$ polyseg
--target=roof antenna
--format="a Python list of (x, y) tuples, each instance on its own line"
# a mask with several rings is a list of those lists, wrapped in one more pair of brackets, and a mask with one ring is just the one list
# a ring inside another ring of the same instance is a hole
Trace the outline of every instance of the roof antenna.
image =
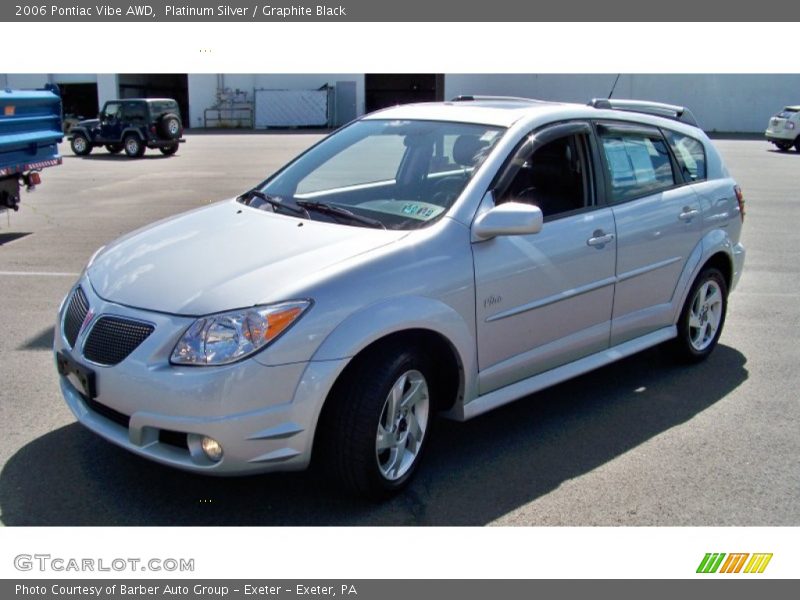
[(616, 78), (608, 95), (608, 99), (611, 99), (621, 74), (617, 74)]

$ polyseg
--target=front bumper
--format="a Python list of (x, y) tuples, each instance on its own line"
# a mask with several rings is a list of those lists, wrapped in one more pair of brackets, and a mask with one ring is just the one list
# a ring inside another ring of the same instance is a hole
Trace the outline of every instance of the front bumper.
[[(62, 307), (56, 327), (54, 351), (69, 355), (76, 363), (95, 372), (95, 398), (89, 398), (74, 375), (60, 375), (61, 390), (66, 403), (82, 424), (104, 438), (143, 457), (184, 470), (215, 475), (234, 475), (303, 469), (309, 465), (317, 419), (327, 393), (346, 361), (322, 361), (265, 366), (252, 359), (221, 367), (177, 367), (169, 364), (169, 356), (176, 341), (193, 319), (143, 311), (106, 302), (98, 297), (84, 276), (81, 284), (93, 314), (78, 335), (74, 348), (69, 348), (62, 329)], [(96, 319), (107, 314), (152, 322), (155, 331), (123, 361), (111, 367), (94, 364), (83, 356), (82, 349), (87, 333)], [(201, 436), (210, 436), (222, 444), (223, 456), (219, 462), (212, 462), (200, 449)]]
[(768, 142), (773, 143), (780, 143), (784, 144), (788, 143), (792, 144), (800, 133), (796, 130), (787, 130), (783, 132), (777, 133), (767, 130), (765, 133), (765, 137)]

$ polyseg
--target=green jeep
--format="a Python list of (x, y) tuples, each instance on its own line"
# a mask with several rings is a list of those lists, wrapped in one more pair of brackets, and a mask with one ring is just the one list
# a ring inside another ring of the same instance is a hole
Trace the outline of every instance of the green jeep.
[(104, 146), (110, 153), (115, 154), (124, 150), (129, 157), (141, 157), (147, 148), (157, 148), (165, 155), (169, 156), (176, 153), (180, 143), (186, 141), (182, 138), (183, 128), (178, 105), (175, 100), (162, 98), (113, 100), (106, 102), (97, 119), (81, 121), (71, 129), (68, 137), (73, 152), (79, 156), (86, 156), (96, 147)]

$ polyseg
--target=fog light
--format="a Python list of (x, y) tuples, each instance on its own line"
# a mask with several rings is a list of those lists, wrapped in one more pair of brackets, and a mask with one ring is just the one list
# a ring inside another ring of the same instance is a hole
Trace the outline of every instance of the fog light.
[(215, 439), (205, 436), (201, 439), (201, 447), (206, 456), (211, 460), (215, 462), (220, 461), (223, 455), (223, 450), (221, 445)]

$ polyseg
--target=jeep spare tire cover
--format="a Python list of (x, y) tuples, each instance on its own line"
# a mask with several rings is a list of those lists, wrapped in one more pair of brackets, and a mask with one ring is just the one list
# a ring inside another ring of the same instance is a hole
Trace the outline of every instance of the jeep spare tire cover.
[(178, 139), (181, 134), (181, 125), (179, 117), (171, 112), (162, 116), (158, 125), (159, 131), (164, 138), (169, 139)]

